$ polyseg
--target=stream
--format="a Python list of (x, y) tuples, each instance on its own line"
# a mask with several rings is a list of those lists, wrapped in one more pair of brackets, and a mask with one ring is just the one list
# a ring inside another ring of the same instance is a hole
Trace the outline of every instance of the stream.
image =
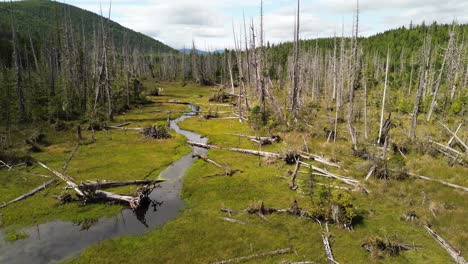
[[(184, 203), (180, 196), (184, 177), (187, 170), (193, 163), (192, 153), (181, 158), (161, 172), (160, 176), (168, 181), (160, 183), (161, 187), (153, 190), (149, 197), (154, 203), (145, 210), (134, 213), (131, 209), (125, 209), (117, 216), (79, 223), (56, 221), (49, 222), (21, 230), (29, 235), (26, 239), (10, 242), (6, 242), (4, 238), (5, 234), (0, 231), (0, 263), (54, 263), (72, 257), (77, 256), (86, 248), (103, 240), (115, 237), (129, 235), (140, 235), (175, 218), (183, 207)], [(183, 115), (177, 119), (171, 121), (170, 126), (175, 132), (185, 136), (188, 140), (203, 143), (208, 140), (195, 133), (181, 129), (178, 125), (179, 122), (198, 114), (199, 107), (190, 104), (191, 112)], [(194, 151), (201, 153), (206, 153), (205, 149), (195, 147)]]

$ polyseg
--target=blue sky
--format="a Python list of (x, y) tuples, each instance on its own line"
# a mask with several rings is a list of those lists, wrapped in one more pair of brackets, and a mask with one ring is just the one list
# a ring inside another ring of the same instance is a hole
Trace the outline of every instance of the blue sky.
[[(111, 18), (120, 24), (153, 37), (175, 48), (190, 47), (193, 39), (199, 49), (212, 50), (233, 46), (233, 38), (232, 27), (233, 21), (238, 35), (242, 26), (243, 12), (248, 22), (252, 19), (258, 25), (260, 0), (141, 0), (137, 1), (121, 0), (113, 0)], [(360, 0), (360, 35), (367, 36), (393, 28), (409, 24), (411, 20), (416, 23), (437, 21), (443, 23), (449, 23), (455, 19), (460, 23), (468, 23), (468, 0)], [(337, 35), (341, 34), (343, 21), (345, 26), (345, 34), (349, 34), (351, 30), (356, 1), (338, 0), (301, 0), (301, 38), (311, 38)], [(297, 4), (297, 0), (264, 0), (265, 26), (266, 40), (275, 43), (291, 40), (293, 35), (294, 13)], [(68, 0), (67, 3), (98, 13), (100, 9), (100, 0)], [(103, 13), (107, 14), (109, 6), (109, 0), (102, 0)]]

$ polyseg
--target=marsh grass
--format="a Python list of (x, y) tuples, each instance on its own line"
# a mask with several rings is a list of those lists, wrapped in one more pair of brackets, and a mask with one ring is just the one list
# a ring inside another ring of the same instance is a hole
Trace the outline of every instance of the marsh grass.
[[(179, 217), (161, 227), (142, 236), (111, 239), (90, 247), (78, 258), (69, 261), (73, 263), (104, 262), (122, 262), (130, 259), (134, 262), (181, 263), (206, 263), (264, 252), (291, 246), (297, 254), (274, 256), (256, 260), (251, 263), (279, 263), (283, 261), (314, 261), (322, 264), (327, 262), (320, 235), (322, 230), (318, 224), (309, 220), (286, 215), (269, 215), (267, 222), (257, 216), (241, 213), (231, 217), (250, 223), (245, 225), (222, 221), (220, 217), (227, 216), (219, 210), (225, 206), (235, 210), (241, 210), (262, 200), (267, 207), (288, 208), (293, 200), (297, 200), (300, 206), (310, 211), (317, 207), (317, 198), (310, 197), (305, 185), (311, 176), (300, 173), (298, 181), (301, 188), (295, 193), (288, 188), (287, 171), (294, 168), (281, 162), (268, 162), (262, 158), (218, 150), (209, 150), (208, 157), (233, 169), (241, 169), (243, 173), (228, 177), (203, 178), (204, 176), (219, 173), (218, 168), (199, 160), (190, 168), (184, 181), (183, 197), (188, 206)], [(369, 237), (382, 236), (418, 246), (417, 250), (405, 251), (393, 256), (387, 255), (377, 261), (381, 263), (449, 263), (450, 258), (424, 230), (422, 224), (431, 223), (433, 228), (463, 254), (468, 248), (468, 229), (466, 220), (468, 203), (466, 193), (435, 183), (408, 178), (403, 180), (380, 180), (371, 178), (365, 185), (371, 190), (371, 194), (350, 193), (350, 201), (357, 215), (353, 231), (348, 231), (331, 225), (330, 230), (332, 234), (331, 242), (336, 261), (342, 263), (367, 263), (376, 261), (360, 245)], [(278, 144), (261, 147), (265, 151), (284, 151), (290, 149), (302, 149), (304, 136), (311, 152), (327, 157), (342, 164), (346, 172), (335, 169), (327, 169), (363, 181), (372, 164), (353, 155), (344, 123), (340, 123), (337, 143), (326, 143), (327, 138), (323, 134), (323, 127), (329, 120), (316, 118), (314, 127), (301, 132), (279, 132), (284, 141)], [(260, 149), (259, 145), (242, 138), (226, 135), (226, 133), (238, 133), (254, 135), (268, 135), (270, 130), (252, 130), (247, 123), (241, 123), (237, 120), (207, 120), (192, 118), (184, 121), (180, 126), (208, 137), (211, 144), (239, 148)], [(404, 163), (408, 171), (467, 186), (468, 168), (456, 165), (451, 167), (443, 157), (416, 153), (409, 153)], [(403, 142), (407, 134), (408, 118), (397, 114), (395, 118), (401, 121), (391, 133), (396, 142)], [(440, 140), (447, 137), (439, 130), (423, 122), (417, 132), (421, 137), (430, 136)], [(370, 138), (376, 138), (377, 111), (369, 116)], [(418, 217), (417, 221), (407, 222), (401, 218), (407, 211), (414, 211)], [(341, 185), (335, 181), (313, 176), (314, 181), (328, 184)], [(207, 98), (191, 98), (202, 106), (202, 110), (208, 108)], [(324, 187), (315, 187), (317, 192)], [(360, 123), (358, 129), (363, 130)]]

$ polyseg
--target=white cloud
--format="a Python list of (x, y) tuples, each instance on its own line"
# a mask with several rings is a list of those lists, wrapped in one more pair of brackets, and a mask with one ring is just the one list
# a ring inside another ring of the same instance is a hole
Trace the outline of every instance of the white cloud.
[[(242, 11), (245, 10), (248, 23), (252, 15), (258, 25), (259, 6), (260, 0), (146, 0), (140, 1), (112, 0), (112, 19), (127, 27), (158, 39), (175, 48), (190, 47), (193, 39), (200, 49), (217, 49), (233, 46), (232, 25), (233, 19), (238, 32), (242, 22)], [(468, 0), (360, 0), (361, 20), (361, 34), (368, 35), (388, 29), (406, 25), (412, 20), (416, 23), (437, 21), (448, 23), (455, 18), (462, 23), (468, 22)], [(347, 0), (301, 0), (301, 38), (309, 38), (331, 36), (336, 32), (340, 36), (342, 21), (345, 21), (345, 32), (349, 34), (356, 2)], [(266, 40), (273, 42), (292, 40), (296, 0), (265, 0), (265, 29)], [(98, 13), (100, 3), (96, 0), (77, 0), (67, 2)], [(107, 14), (108, 3), (103, 1), (103, 13)]]

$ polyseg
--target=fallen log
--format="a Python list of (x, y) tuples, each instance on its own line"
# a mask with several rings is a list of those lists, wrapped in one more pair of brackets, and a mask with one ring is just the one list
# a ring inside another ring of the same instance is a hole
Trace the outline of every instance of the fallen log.
[(209, 178), (221, 176), (226, 176), (231, 177), (237, 173), (241, 173), (244, 171), (238, 170), (231, 170), (230, 168), (226, 168), (224, 173), (221, 173), (205, 176), (202, 178)]
[(240, 134), (236, 134), (226, 133), (226, 135), (230, 135), (235, 136), (246, 138), (253, 142), (254, 142), (263, 146), (263, 145), (267, 145), (281, 141), (281, 137), (276, 135), (271, 137), (250, 136), (248, 135)]
[(286, 249), (281, 249), (273, 251), (261, 253), (253, 255), (236, 258), (221, 261), (215, 262), (211, 263), (213, 264), (221, 264), (236, 263), (243, 262), (255, 259), (271, 256), (277, 255), (281, 255), (293, 252), (291, 248), (284, 248)]
[(38, 161), (39, 166), (40, 165), (61, 179), (65, 182), (66, 182), (69, 187), (73, 188), (78, 195), (78, 196), (83, 197), (86, 195), (80, 190), (79, 186), (65, 176), (58, 172), (50, 168), (46, 165), (43, 163)]
[(348, 177), (346, 177), (338, 175), (331, 173), (324, 169), (319, 168), (310, 164), (300, 161), (299, 162), (301, 165), (302, 166), (319, 172), (323, 174), (323, 176), (330, 178), (336, 179), (342, 181), (347, 184), (352, 186), (356, 187), (356, 185), (360, 183), (358, 180)]
[[(448, 142), (447, 145), (447, 146), (451, 146), (451, 145), (453, 142), (455, 138), (453, 135)], [(462, 126), (462, 123), (460, 124), (459, 125), (454, 133), (457, 134)]]
[(283, 157), (281, 154), (269, 152), (252, 150), (247, 149), (233, 148), (226, 148), (217, 146), (194, 142), (189, 141), (188, 144), (192, 146), (208, 149), (218, 149), (225, 150), (247, 154), (264, 157), (275, 158), (282, 159)]
[(121, 181), (107, 181), (103, 180), (105, 181), (84, 181), (86, 182), (80, 184), (79, 186), (80, 188), (93, 186), (93, 187), (106, 189), (104, 188), (111, 188), (124, 186), (133, 185), (146, 185), (160, 183), (165, 181), (163, 180), (141, 180)]
[(458, 185), (450, 183), (444, 181), (431, 178), (425, 176), (417, 175), (412, 173), (408, 173), (408, 175), (424, 180), (433, 182), (437, 182), (442, 184), (453, 188), (462, 190), (466, 192), (468, 192), (468, 188)]
[(429, 234), (438, 242), (441, 247), (445, 249), (452, 259), (457, 263), (461, 264), (465, 264), (467, 263), (466, 261), (460, 253), (455, 250), (452, 246), (441, 237), (428, 226), (424, 224), (424, 227)]
[(224, 220), (222, 221), (226, 221), (228, 222), (240, 224), (245, 225), (249, 224), (248, 223), (240, 220), (224, 217), (220, 217), (220, 219)]
[(341, 168), (341, 165), (340, 165), (322, 157), (321, 156), (309, 153), (306, 153), (302, 151), (300, 151), (301, 153), (301, 157), (308, 160), (313, 160), (323, 164), (338, 168)]
[(48, 186), (55, 182), (57, 180), (54, 178), (52, 179), (29, 192), (18, 197), (6, 203), (2, 203), (4, 204), (0, 205), (0, 209), (5, 207), (16, 202), (20, 201), (32, 196), (38, 192), (44, 189)]
[(322, 236), (322, 240), (325, 248), (325, 252), (327, 256), (327, 258), (331, 264), (339, 264), (334, 258), (333, 254), (329, 240), (330, 234), (328, 229), (328, 225), (326, 222), (326, 232), (325, 232), (320, 236)]
[(68, 167), (69, 162), (71, 161), (78, 149), (80, 145), (79, 141), (72, 151), (70, 155), (64, 164), (64, 166), (62, 168), (62, 173), (65, 173)]
[(45, 168), (68, 184), (69, 188), (73, 188), (81, 200), (85, 202), (91, 201), (92, 202), (101, 200), (105, 200), (121, 202), (128, 203), (131, 209), (135, 210), (139, 208), (144, 202), (148, 200), (148, 196), (154, 188), (155, 186), (146, 185), (137, 189), (137, 192), (135, 196), (131, 196), (121, 195), (109, 192), (103, 191), (98, 189), (94, 186), (90, 185), (83, 185), (79, 186), (65, 176), (58, 172), (50, 168), (41, 162), (38, 162), (38, 164)]
[(143, 128), (130, 128), (120, 127), (108, 126), (106, 127), (105, 128), (105, 129), (110, 130), (114, 130), (131, 131), (142, 131), (145, 129)]
[(0, 163), (4, 164), (3, 165), (2, 168), (4, 166), (10, 169), (9, 170), (13, 169), (11, 168), (13, 167), (9, 165), (5, 162), (1, 160), (0, 159)]
[(208, 163), (215, 165), (217, 167), (222, 168), (223, 166), (214, 161), (210, 159), (205, 155), (201, 154), (195, 152), (192, 156), (192, 158), (196, 158), (195, 157), (200, 159)]
[(432, 140), (428, 140), (429, 142), (438, 146), (444, 149), (452, 152), (463, 157), (466, 157), (466, 155), (450, 147), (434, 141)]
[(297, 160), (295, 168), (291, 175), (290, 185), (289, 186), (291, 190), (297, 190), (299, 188), (296, 184), (295, 182), (300, 165), (299, 160)]
[(468, 152), (468, 146), (455, 134), (457, 133), (452, 132), (447, 126), (440, 122), (438, 123), (441, 124), (457, 141), (465, 148), (465, 152)]

